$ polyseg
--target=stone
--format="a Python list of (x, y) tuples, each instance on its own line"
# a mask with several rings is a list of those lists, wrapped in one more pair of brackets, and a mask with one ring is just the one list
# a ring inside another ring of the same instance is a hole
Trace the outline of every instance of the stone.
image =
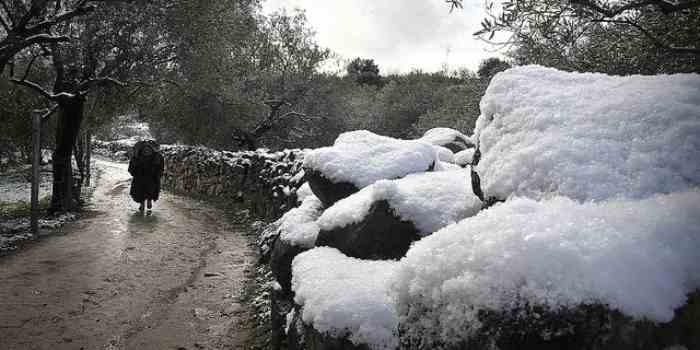
[(446, 345), (443, 341), (432, 345), (431, 340), (420, 338), (410, 338), (408, 334), (435, 334), (435, 329), (421, 327), (436, 323), (426, 321), (419, 311), (405, 318), (399, 326), (400, 333), (404, 335), (400, 340), (402, 349), (411, 349), (439, 347), (446, 349), (484, 349), (497, 348), (501, 350), (556, 350), (560, 349), (575, 350), (630, 350), (653, 349), (661, 350), (678, 348), (700, 349), (700, 289), (688, 294), (688, 303), (676, 310), (674, 319), (667, 323), (656, 323), (645, 320), (636, 320), (604, 305), (598, 304), (586, 304), (571, 308), (553, 309), (541, 306), (521, 305), (508, 311), (482, 310), (477, 314), (482, 327), (467, 340), (454, 344)]
[(321, 201), (325, 207), (329, 207), (336, 202), (353, 194), (359, 191), (359, 188), (353, 184), (348, 182), (343, 182), (335, 183), (328, 179), (319, 172), (312, 169), (304, 169), (305, 173), (305, 179), (309, 184), (312, 191)]
[(361, 222), (350, 224), (343, 227), (337, 227), (330, 230), (321, 230), (316, 241), (316, 246), (327, 246), (335, 248), (347, 255), (355, 258), (381, 260), (386, 259), (399, 259), (404, 256), (413, 241), (420, 239), (419, 232), (413, 223), (402, 220), (395, 215), (386, 200), (381, 200), (372, 204), (367, 215)]
[(270, 258), (270, 266), (273, 276), (285, 292), (291, 293), (292, 289), (291, 290), (292, 269), (291, 264), (293, 259), (299, 254), (309, 249), (304, 247), (291, 245), (290, 243), (283, 240), (284, 239), (277, 238), (274, 242), (272, 252)]

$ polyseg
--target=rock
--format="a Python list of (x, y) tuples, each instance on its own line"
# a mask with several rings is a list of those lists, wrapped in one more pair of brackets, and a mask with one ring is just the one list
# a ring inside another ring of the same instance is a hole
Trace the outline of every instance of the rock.
[(292, 344), (297, 344), (297, 340), (288, 341), (288, 336), (285, 332), (287, 325), (287, 315), (294, 310), (293, 294), (284, 291), (280, 288), (275, 288), (273, 287), (270, 293), (271, 303), (271, 334), (272, 332), (271, 347), (273, 350), (286, 349), (290, 350), (295, 349)]
[(447, 346), (443, 340), (438, 344), (426, 344), (424, 338), (413, 338), (407, 335), (435, 332), (435, 329), (421, 329), (416, 333), (416, 327), (421, 328), (420, 322), (426, 325), (434, 324), (421, 319), (425, 316), (417, 313), (406, 318), (400, 326), (402, 349), (415, 349), (420, 348), (415, 344), (421, 344), (421, 348), (430, 348), (438, 346), (447, 349), (459, 349), (470, 348), (483, 349), (496, 347), (501, 350), (556, 350), (560, 349), (575, 350), (595, 349), (606, 350), (671, 349), (675, 348), (700, 349), (700, 289), (689, 295), (687, 304), (676, 310), (674, 319), (667, 323), (657, 324), (650, 321), (633, 319), (605, 305), (595, 304), (583, 305), (573, 308), (551, 309), (539, 306), (523, 305), (507, 311), (481, 310), (478, 315), (482, 327), (472, 337)]
[(303, 168), (311, 188), (314, 193), (327, 208), (337, 201), (350, 195), (380, 180), (387, 180), (398, 179), (414, 173), (420, 173), (434, 170), (439, 159), (434, 145), (418, 140), (404, 140), (378, 135), (365, 130), (361, 130), (340, 134), (331, 147), (324, 147), (312, 150), (306, 153), (303, 163)]
[(287, 293), (291, 293), (291, 280), (292, 276), (291, 265), (293, 259), (299, 254), (309, 249), (307, 248), (293, 245), (279, 238), (274, 241), (270, 261), (270, 265), (273, 276), (280, 285), (283, 291)]
[(325, 207), (329, 207), (336, 202), (360, 190), (355, 185), (348, 182), (343, 182), (335, 183), (323, 176), (321, 173), (311, 169), (305, 169), (305, 179), (308, 183), (312, 191), (321, 201)]
[(304, 323), (301, 318), (302, 309), (299, 305), (295, 305), (287, 325), (286, 332), (287, 350), (369, 350), (370, 348), (364, 344), (355, 345), (345, 336), (338, 337), (319, 332), (311, 326)]
[(346, 337), (334, 337), (330, 335), (320, 333), (310, 326), (304, 325), (304, 349), (311, 350), (371, 350), (368, 346), (364, 344), (355, 345)]
[(372, 204), (368, 213), (361, 222), (349, 224), (343, 227), (337, 227), (330, 230), (321, 230), (316, 241), (316, 246), (327, 246), (336, 248), (348, 256), (365, 259), (398, 259), (404, 256), (411, 243), (419, 239), (419, 232), (413, 223), (402, 220), (395, 215), (386, 200), (381, 200)]

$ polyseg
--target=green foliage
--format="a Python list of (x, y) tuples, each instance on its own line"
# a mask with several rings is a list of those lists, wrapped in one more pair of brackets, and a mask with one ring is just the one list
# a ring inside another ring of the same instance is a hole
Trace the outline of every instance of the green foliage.
[(380, 71), (378, 66), (373, 59), (363, 59), (358, 57), (351, 61), (346, 68), (347, 74), (349, 78), (362, 85), (364, 84), (377, 86), (381, 87), (383, 85), (382, 78), (379, 73)]
[(477, 73), (480, 78), (489, 80), (497, 73), (505, 70), (511, 68), (511, 65), (507, 62), (495, 57), (491, 57), (484, 60), (480, 63)]
[[(528, 64), (535, 63), (567, 70), (605, 72), (611, 74), (650, 74), (700, 71), (700, 30), (700, 2), (694, 1), (669, 2), (660, 0), (649, 1), (639, 0), (612, 1), (590, 0), (511, 0), (501, 3), (501, 8), (495, 10), (490, 2), (487, 17), (482, 22), (482, 28), (474, 34), (481, 39), (498, 46), (509, 48), (516, 64)], [(499, 32), (506, 36), (506, 40), (493, 41), (495, 34)]]
[[(27, 201), (4, 202), (0, 201), (0, 221), (15, 219), (19, 218), (28, 217), (31, 215), (31, 203)], [(50, 201), (50, 197), (46, 196), (39, 200), (39, 210), (42, 212), (46, 211), (49, 207)]]

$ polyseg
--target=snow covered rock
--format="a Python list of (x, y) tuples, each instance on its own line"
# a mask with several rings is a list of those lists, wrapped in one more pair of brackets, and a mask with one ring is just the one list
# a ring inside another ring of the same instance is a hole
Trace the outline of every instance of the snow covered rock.
[(316, 149), (307, 153), (304, 159), (304, 167), (306, 174), (306, 178), (315, 194), (327, 207), (339, 200), (379, 180), (400, 178), (408, 174), (432, 170), (438, 156), (436, 151), (432, 145), (418, 140), (401, 140), (378, 135), (365, 130), (342, 133), (335, 141), (333, 146)]
[(270, 261), (271, 269), (275, 278), (285, 291), (291, 291), (291, 265), (292, 261), (296, 255), (314, 246), (319, 230), (316, 221), (323, 211), (323, 206), (318, 198), (312, 195), (306, 197), (300, 206), (291, 210), (283, 215), (274, 225), (277, 229), (278, 238), (274, 242)]
[(570, 73), (537, 66), (524, 66), (502, 72), (495, 76), (481, 101), (481, 114), (477, 121), (475, 132), (482, 158), (475, 170), (480, 174), (484, 195), (505, 199), (512, 195), (525, 196), (537, 199), (560, 195), (583, 201), (622, 197), (631, 198), (644, 198), (654, 194), (681, 191), (700, 184), (700, 74), (688, 74), (620, 77), (588, 73)]
[[(592, 316), (587, 310), (608, 317), (617, 312), (636, 321), (668, 322), (674, 318), (674, 310), (684, 305), (689, 294), (700, 287), (700, 237), (697, 230), (700, 224), (700, 190), (687, 192), (655, 195), (643, 200), (626, 199), (582, 203), (562, 197), (538, 201), (525, 198), (513, 198), (416, 242), (400, 262), (392, 289), (397, 297), (403, 342), (430, 348), (439, 344), (448, 348), (459, 348), (485, 339), (508, 342), (502, 330), (515, 333), (518, 325), (532, 325), (518, 333), (522, 341), (531, 336), (549, 345), (570, 341), (572, 345), (579, 340)], [(594, 341), (604, 341), (625, 329), (610, 329), (611, 324), (604, 318)], [(582, 349), (589, 343), (580, 342), (575, 345)], [(633, 324), (623, 318), (615, 322)]]
[(305, 179), (316, 196), (321, 199), (325, 206), (331, 206), (336, 202), (351, 195), (359, 190), (357, 186), (349, 182), (339, 181), (340, 182), (335, 182), (329, 179), (321, 173), (312, 169), (305, 169)]
[(455, 153), (475, 147), (474, 143), (472, 142), (471, 138), (456, 130), (449, 128), (440, 127), (427, 130), (419, 140), (438, 146), (444, 147)]
[[(300, 306), (302, 322), (314, 330), (306, 333), (312, 335), (306, 342), (306, 349), (358, 349), (389, 350), (398, 348), (398, 319), (393, 300), (389, 294), (389, 282), (398, 262), (390, 261), (366, 261), (345, 256), (335, 248), (319, 247), (300, 254), (293, 262), (293, 286), (295, 303)], [(338, 347), (349, 344), (355, 347)]]
[(476, 149), (475, 148), (471, 148), (459, 152), (454, 155), (454, 163), (462, 167), (465, 167), (474, 163), (475, 157), (475, 153)]
[(435, 150), (436, 150), (439, 161), (449, 163), (454, 163), (455, 161), (455, 154), (449, 149), (445, 147), (435, 145), (437, 146), (434, 146)]
[(342, 200), (323, 212), (316, 223), (319, 230), (316, 246), (332, 246), (351, 257), (378, 259), (396, 259), (402, 257), (412, 242), (443, 227), (475, 214), (481, 209), (482, 203), (470, 190), (468, 173), (461, 169), (455, 171), (432, 172), (409, 175), (399, 180), (381, 180)]

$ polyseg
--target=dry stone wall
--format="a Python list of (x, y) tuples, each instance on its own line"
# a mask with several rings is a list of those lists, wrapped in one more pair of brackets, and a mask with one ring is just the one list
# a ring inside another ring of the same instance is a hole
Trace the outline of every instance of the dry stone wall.
[(296, 204), (296, 190), (302, 184), (304, 175), (302, 168), (304, 150), (295, 149), (273, 152), (264, 150), (237, 152), (218, 151), (202, 147), (165, 145), (160, 148), (165, 160), (165, 171), (162, 181), (163, 187), (177, 193), (211, 199), (235, 200), (243, 202), (249, 206), (254, 214), (271, 218), (276, 218)]

